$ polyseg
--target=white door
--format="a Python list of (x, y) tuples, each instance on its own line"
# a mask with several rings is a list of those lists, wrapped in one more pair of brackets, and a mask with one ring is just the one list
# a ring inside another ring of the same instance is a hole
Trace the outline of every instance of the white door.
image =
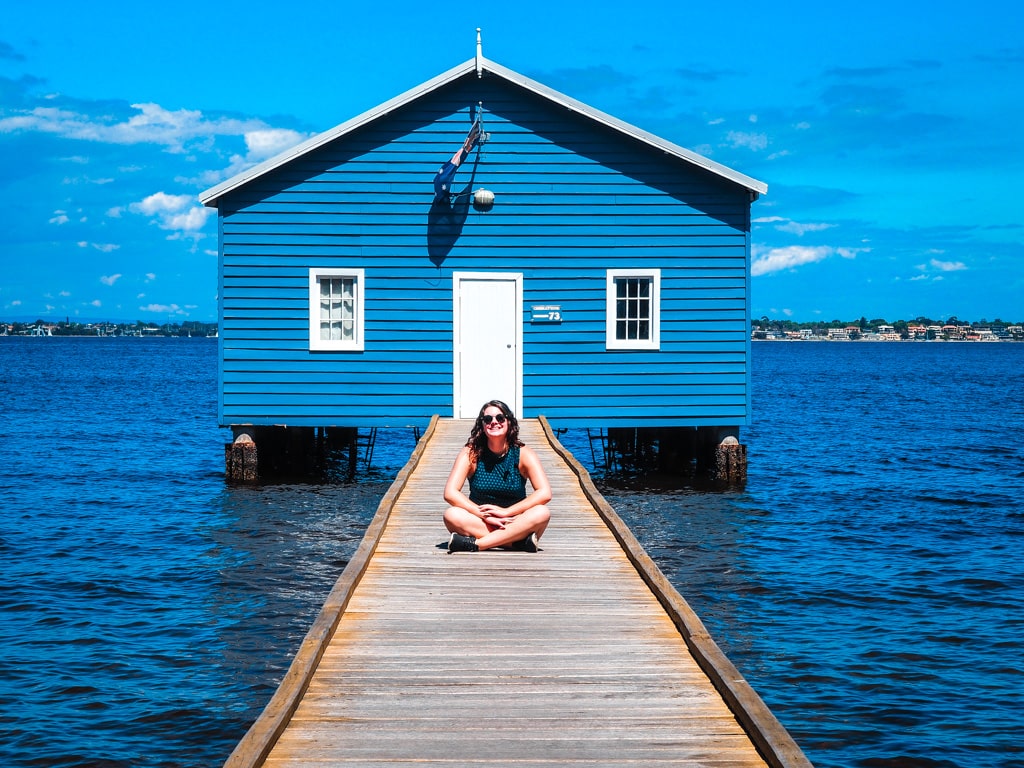
[(476, 418), (482, 404), (493, 399), (502, 400), (511, 407), (517, 416), (521, 416), (522, 275), (517, 273), (455, 273), (453, 277), (454, 361), (454, 418)]

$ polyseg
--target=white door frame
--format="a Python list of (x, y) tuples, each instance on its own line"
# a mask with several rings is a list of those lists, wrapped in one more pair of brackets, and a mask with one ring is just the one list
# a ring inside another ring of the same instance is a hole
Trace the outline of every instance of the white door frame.
[[(523, 366), (522, 361), (523, 323), (522, 309), (523, 303), (523, 274), (508, 272), (453, 272), (453, 418), (459, 418), (461, 406), (461, 325), (463, 321), (460, 308), (461, 282), (476, 280), (507, 281), (514, 282), (515, 288), (514, 314), (515, 344), (515, 402), (508, 403), (517, 417), (522, 417)], [(472, 318), (468, 318), (467, 322), (472, 322)]]

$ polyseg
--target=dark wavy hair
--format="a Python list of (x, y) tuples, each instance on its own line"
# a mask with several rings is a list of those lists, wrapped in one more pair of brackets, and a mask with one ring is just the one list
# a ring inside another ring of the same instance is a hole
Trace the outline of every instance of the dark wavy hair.
[(506, 434), (506, 443), (507, 447), (516, 446), (523, 446), (524, 444), (519, 438), (519, 424), (510, 407), (501, 400), (490, 400), (481, 407), (466, 445), (470, 450), (471, 457), (475, 460), (487, 447), (487, 439), (482, 418), (486, 409), (490, 407), (498, 407), (505, 416), (508, 426)]

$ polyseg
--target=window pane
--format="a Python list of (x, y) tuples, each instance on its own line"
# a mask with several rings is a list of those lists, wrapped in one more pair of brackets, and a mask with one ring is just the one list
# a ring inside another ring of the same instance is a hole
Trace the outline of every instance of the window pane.
[(355, 337), (355, 278), (321, 278), (320, 283), (320, 339), (336, 341), (345, 340), (352, 341)]
[(652, 310), (651, 291), (652, 279), (645, 277), (623, 277), (615, 279), (616, 295), (616, 338), (622, 340), (650, 340), (650, 321)]

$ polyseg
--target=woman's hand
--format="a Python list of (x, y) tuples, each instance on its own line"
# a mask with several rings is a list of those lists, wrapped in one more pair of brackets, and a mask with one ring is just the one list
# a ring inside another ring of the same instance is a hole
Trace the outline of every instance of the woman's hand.
[(479, 508), (482, 520), (490, 526), (496, 528), (504, 528), (507, 522), (507, 518), (510, 516), (508, 510), (492, 504), (484, 504), (479, 506)]
[(505, 518), (514, 516), (507, 508), (503, 508), (493, 504), (481, 504), (478, 509), (487, 516), (498, 518)]

